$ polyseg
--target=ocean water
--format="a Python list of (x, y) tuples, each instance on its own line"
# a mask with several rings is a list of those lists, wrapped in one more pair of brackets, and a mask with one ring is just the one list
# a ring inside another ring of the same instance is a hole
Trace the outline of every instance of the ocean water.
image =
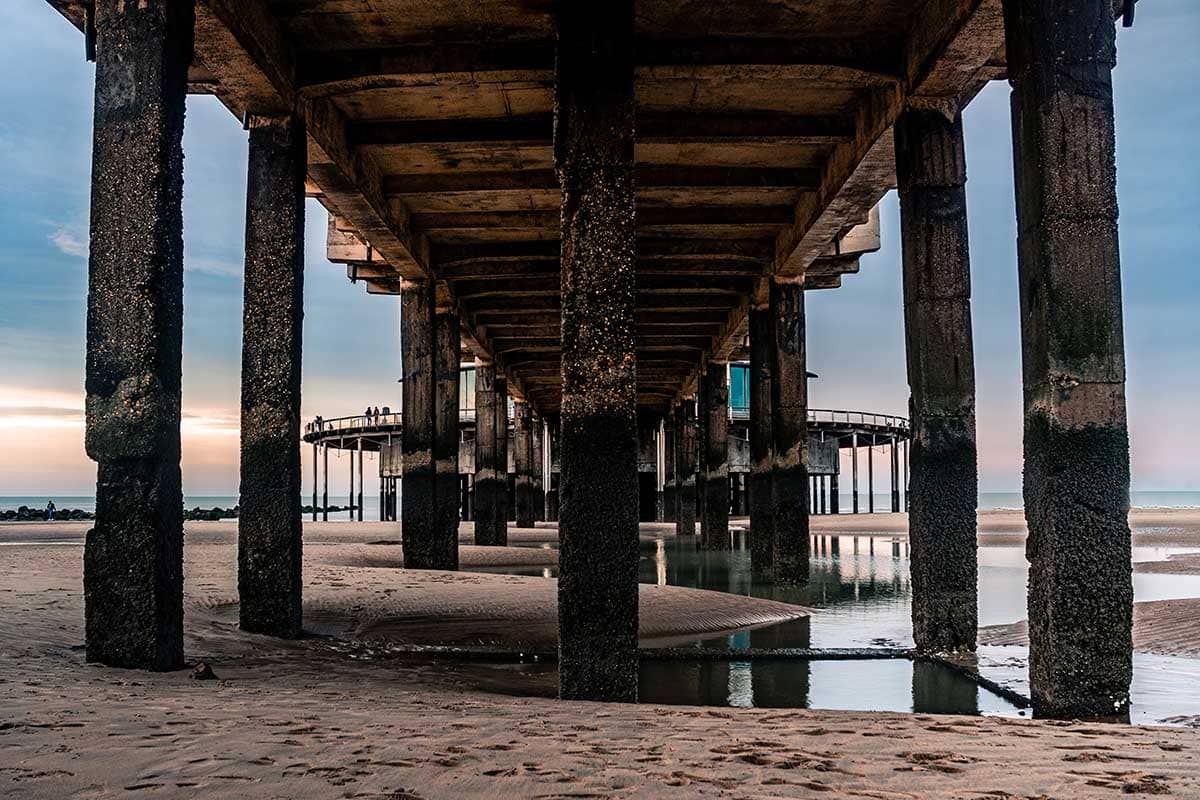
[[(1178, 491), (1133, 491), (1131, 495), (1131, 506), (1141, 508), (1200, 508), (1200, 492)], [(15, 509), (23, 505), (33, 508), (45, 508), (47, 501), (53, 499), (57, 507), (94, 511), (95, 501), (94, 496), (31, 495), (27, 496), (0, 496), (0, 511)], [(1020, 492), (980, 492), (979, 509), (1020, 509), (1024, 506)], [(184, 497), (184, 507), (190, 509), (197, 507), (206, 509), (216, 507), (229, 508), (237, 504), (238, 497), (230, 495), (199, 495)], [(379, 498), (368, 491), (363, 498), (364, 520), (379, 520)], [(890, 510), (890, 494), (877, 492), (875, 496), (875, 511)], [(850, 513), (853, 501), (849, 492), (840, 492), (840, 506), (842, 513)], [(344, 507), (349, 504), (347, 496), (330, 494), (330, 504)], [(349, 512), (331, 512), (330, 520), (349, 520)], [(859, 492), (860, 512), (866, 512), (868, 504), (865, 492)], [(299, 501), (301, 505), (311, 503), (311, 496), (302, 496)]]

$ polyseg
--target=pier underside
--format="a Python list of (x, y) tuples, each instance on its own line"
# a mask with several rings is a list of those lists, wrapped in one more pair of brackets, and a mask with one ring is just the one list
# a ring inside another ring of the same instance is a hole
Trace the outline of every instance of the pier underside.
[[(299, 341), (278, 344), (299, 325), (302, 216), (280, 221), (254, 212), (263, 197), (282, 197), (295, 212), (299, 177), (330, 213), (327, 254), (371, 293), (400, 296), (403, 369), (402, 528), (406, 568), (456, 569), (459, 495), (459, 363), (469, 357), (490, 377), (476, 386), (476, 405), (496, 414), (491, 434), (476, 439), (476, 478), (495, 479), (511, 447), (517, 471), (516, 516), (531, 526), (546, 492), (559, 508), (561, 552), (558, 598), (560, 695), (580, 699), (636, 700), (638, 467), (657, 429), (674, 437), (649, 457), (664, 469), (670, 451), (676, 529), (715, 551), (729, 546), (728, 362), (750, 355), (754, 371), (753, 457), (759, 490), (756, 570), (775, 582), (808, 582), (810, 498), (805, 293), (838, 286), (880, 242), (876, 204), (895, 184), (900, 159), (908, 368), (913, 408), (914, 610), (920, 648), (974, 650), (974, 389), (961, 111), (987, 81), (1007, 76), (1013, 85), (1026, 419), (1026, 506), (1030, 512), (1032, 692), (1037, 713), (1097, 716), (1127, 709), (1130, 662), (1128, 475), (1111, 76), (1115, 55), (1112, 0), (903, 0), (709, 3), (690, 0), (614, 0), (606, 2), (415, 0), (48, 0), (84, 32), (97, 69), (88, 342), (88, 452), (100, 465), (96, 529), (87, 550), (89, 657), (106, 663), (167, 669), (181, 663), (179, 460), (183, 99), (187, 91), (213, 94), (254, 133), (247, 238), (247, 318), (243, 342), (243, 494), (275, 497), (271, 473), (298, 487), (299, 448), (261, 454), (263, 443), (299, 439)], [(300, 631), (298, 514), (263, 514), (243, 521), (245, 594), (287, 591), (242, 619), (245, 626), (291, 636)], [(141, 560), (123, 599), (114, 577), (134, 554)], [(505, 539), (500, 506), (486, 510), (495, 542)], [(892, 440), (892, 509), (900, 509), (897, 450)], [(251, 310), (279, 298), (288, 304), (268, 320)], [(504, 411), (511, 396), (519, 409), (510, 445)], [(560, 461), (560, 485), (547, 487), (549, 451)], [(760, 341), (747, 348), (752, 309)], [(128, 596), (144, 600), (130, 617)]]

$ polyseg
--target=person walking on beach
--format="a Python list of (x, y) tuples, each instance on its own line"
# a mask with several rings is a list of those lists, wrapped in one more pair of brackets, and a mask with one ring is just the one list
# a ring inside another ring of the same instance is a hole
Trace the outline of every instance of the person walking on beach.
[(53, 521), (56, 507), (52, 499), (48, 500), (46, 509), (47, 521)]

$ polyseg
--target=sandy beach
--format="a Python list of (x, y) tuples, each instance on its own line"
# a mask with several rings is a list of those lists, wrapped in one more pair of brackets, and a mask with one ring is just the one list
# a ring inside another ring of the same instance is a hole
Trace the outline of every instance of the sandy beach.
[[(398, 529), (389, 523), (307, 523), (305, 558), (305, 627), (317, 635), (291, 643), (241, 633), (236, 625), (236, 523), (196, 522), (186, 525), (186, 644), (189, 661), (209, 663), (218, 679), (193, 681), (187, 671), (158, 675), (85, 665), (82, 652), (81, 547), (87, 523), (0, 525), (0, 790), (6, 797), (141, 796), (457, 798), (466, 797), (786, 797), (805, 796), (897, 798), (1111, 797), (1126, 793), (1200, 797), (1200, 736), (1196, 730), (858, 712), (568, 704), (544, 697), (554, 686), (552, 665), (489, 666), (386, 654), (386, 645), (443, 643), (538, 649), (554, 647), (555, 580), (469, 570), (553, 566), (556, 552), (535, 545), (554, 541), (553, 527), (512, 531), (512, 542), (535, 546), (497, 548), (461, 547), (461, 573), (399, 570)], [(642, 644), (671, 642), (819, 614), (797, 606), (710, 591), (643, 585), (640, 599)], [(1154, 652), (1200, 656), (1200, 600), (1138, 604), (1137, 646)], [(1132, 514), (1136, 542), (1200, 543), (1200, 512), (1152, 511)], [(814, 532), (903, 535), (903, 514), (813, 519)], [(980, 537), (1024, 535), (1020, 512), (984, 512)], [(1020, 625), (986, 630), (980, 640), (1019, 643)]]

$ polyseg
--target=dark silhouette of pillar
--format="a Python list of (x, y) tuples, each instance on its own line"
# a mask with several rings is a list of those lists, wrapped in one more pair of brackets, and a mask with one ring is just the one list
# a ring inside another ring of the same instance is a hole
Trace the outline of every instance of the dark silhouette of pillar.
[(322, 444), (321, 448), (322, 454), (322, 521), (327, 523), (328, 519), (329, 508), (328, 493), (328, 444)]
[(95, 526), (87, 533), (84, 556), (86, 660), (118, 667), (169, 670), (183, 666), (182, 607), (182, 499), (180, 469), (180, 404), (183, 279), (182, 196), (183, 174), (182, 139), (188, 68), (192, 59), (194, 17), (191, 3), (151, 0), (138, 3), (98, 0), (95, 8), (96, 62), (86, 370), (86, 451), (98, 465)]
[(856, 432), (851, 434), (852, 438), (851, 454), (852, 466), (852, 513), (859, 514), (858, 463), (858, 436)]
[(791, 582), (808, 582), (811, 544), (809, 537), (808, 502), (807, 402), (804, 293), (802, 280), (776, 280), (771, 281), (769, 311), (772, 325), (771, 398), (772, 415), (775, 546), (774, 564), (776, 579)]
[(402, 429), (401, 528), (405, 568), (430, 569), (441, 568), (436, 559), (437, 523), (435, 496), (435, 468), (434, 456), (436, 383), (435, 368), (434, 286), (428, 282), (405, 282), (401, 289), (401, 340), (403, 425)]
[[(975, 650), (977, 622), (977, 478), (974, 365), (971, 320), (965, 156), (961, 115), (949, 121), (940, 112), (912, 110), (903, 113), (895, 132), (903, 249), (905, 323), (912, 431), (914, 496), (909, 508), (909, 537), (911, 554), (913, 635), (918, 648), (931, 651)], [(897, 440), (892, 437), (893, 510), (899, 510)]]
[(544, 452), (544, 422), (541, 417), (537, 416), (532, 418), (531, 439), (532, 495), (533, 517), (535, 521), (545, 521), (545, 503)]
[(527, 402), (517, 402), (514, 407), (514, 457), (516, 526), (530, 529), (535, 525), (534, 508), (533, 451), (533, 421), (532, 410)]
[[(829, 476), (830, 486), (830, 513), (835, 515), (840, 513), (839, 475), (836, 471)], [(841, 466), (835, 462), (835, 468)]]
[(899, 472), (898, 443), (894, 434), (890, 440), (889, 454), (890, 460), (891, 511), (897, 514), (900, 510)]
[(1035, 715), (1046, 717), (1127, 716), (1132, 668), (1132, 596), (1130, 532), (1127, 519), (1130, 481), (1117, 212), (1112, 71), (1117, 56), (1111, 0), (1004, 0), (1004, 11), (1014, 134), (1025, 417), (1024, 501), (1028, 523), (1030, 682)]
[(677, 521), (678, 504), (676, 455), (677, 443), (677, 410), (673, 407), (664, 417), (662, 430), (663, 438), (663, 508), (662, 521), (666, 523), (673, 523)]
[(694, 536), (696, 532), (697, 492), (697, 445), (696, 404), (691, 398), (683, 401), (676, 410), (676, 423), (678, 434), (678, 443), (676, 451), (677, 497), (676, 526), (676, 535), (681, 536)]
[(704, 549), (721, 550), (730, 548), (729, 530), (730, 490), (728, 463), (728, 393), (727, 364), (719, 362), (709, 364), (701, 380), (701, 390), (705, 399), (703, 509), (701, 520), (701, 545)]
[(565, 699), (637, 701), (638, 561), (636, 383), (635, 355), (636, 251), (634, 156), (634, 16), (632, 0), (558, 5), (554, 135), (555, 166), (561, 189), (562, 401), (559, 596), (559, 694)]
[(476, 417), (474, 489), (475, 501), (475, 544), (480, 545), (503, 546), (507, 545), (506, 496), (505, 476), (507, 465), (499, 462), (498, 432), (502, 425), (507, 430), (506, 398), (497, 391), (495, 366), (490, 362), (476, 361)]
[(241, 382), (241, 433), (238, 547), (239, 620), (242, 630), (290, 638), (301, 635), (302, 549), (302, 518), (295, 500), (301, 484), (300, 421), (303, 296), (305, 179), (307, 170), (307, 142), (303, 124), (295, 117), (272, 120), (250, 117)]

